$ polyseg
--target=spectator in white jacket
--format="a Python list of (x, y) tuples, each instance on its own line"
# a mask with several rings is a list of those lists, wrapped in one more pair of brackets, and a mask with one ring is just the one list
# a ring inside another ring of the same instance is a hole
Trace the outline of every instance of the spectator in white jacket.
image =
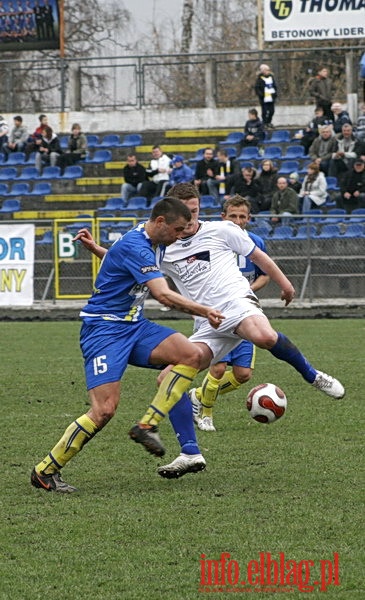
[(307, 174), (304, 178), (301, 189), (299, 193), (299, 197), (302, 201), (302, 213), (306, 215), (310, 209), (317, 208), (325, 204), (327, 196), (327, 182), (324, 174), (319, 170), (319, 166), (313, 162), (307, 166)]
[(171, 170), (170, 164), (172, 159), (168, 155), (163, 153), (160, 147), (157, 145), (152, 148), (152, 158), (146, 172), (149, 181), (143, 182), (140, 192), (139, 192), (141, 196), (145, 196), (149, 201), (155, 196), (163, 196), (168, 183)]

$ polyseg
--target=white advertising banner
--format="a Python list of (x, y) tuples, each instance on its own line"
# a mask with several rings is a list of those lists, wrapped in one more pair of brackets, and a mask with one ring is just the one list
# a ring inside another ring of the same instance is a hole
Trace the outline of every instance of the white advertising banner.
[(9, 225), (0, 225), (0, 306), (29, 306), (33, 304), (34, 292), (33, 282), (34, 270), (35, 226), (31, 224), (14, 224)]
[(326, 40), (330, 39), (365, 38), (365, 0), (263, 0), (264, 6), (264, 40), (270, 41)]

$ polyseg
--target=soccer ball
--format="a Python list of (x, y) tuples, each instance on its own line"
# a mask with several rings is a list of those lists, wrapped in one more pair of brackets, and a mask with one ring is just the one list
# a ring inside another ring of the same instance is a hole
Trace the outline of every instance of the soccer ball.
[(248, 394), (246, 401), (246, 405), (252, 418), (257, 421), (263, 423), (272, 423), (274, 422), (284, 415), (287, 405), (287, 401), (285, 393), (277, 386), (271, 383), (264, 383), (253, 388)]

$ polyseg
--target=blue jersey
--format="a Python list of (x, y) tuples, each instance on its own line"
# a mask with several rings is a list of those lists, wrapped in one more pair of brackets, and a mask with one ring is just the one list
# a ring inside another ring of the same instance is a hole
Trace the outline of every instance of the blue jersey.
[(163, 244), (154, 248), (142, 222), (114, 243), (104, 257), (94, 285), (94, 293), (79, 315), (84, 318), (90, 317), (116, 321), (135, 322), (142, 319), (144, 302), (149, 292), (146, 282), (163, 276), (160, 270), (160, 265), (165, 249)]
[[(237, 257), (238, 265), (242, 274), (249, 281), (250, 285), (261, 275), (266, 275), (258, 266), (251, 262), (249, 258), (239, 255)], [(264, 241), (262, 238), (253, 233), (248, 231), (248, 234), (258, 248), (267, 253)]]

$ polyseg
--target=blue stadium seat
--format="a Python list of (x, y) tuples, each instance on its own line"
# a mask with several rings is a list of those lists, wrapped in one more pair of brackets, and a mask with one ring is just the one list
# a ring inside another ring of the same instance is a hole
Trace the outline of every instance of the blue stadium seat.
[(338, 181), (336, 177), (334, 177), (328, 176), (327, 178), (326, 176), (327, 187), (327, 191), (337, 191), (340, 189), (338, 185)]
[(307, 174), (307, 170), (309, 165), (313, 162), (312, 159), (307, 159), (309, 160), (304, 160), (301, 167), (298, 172), (300, 174)]
[(247, 161), (256, 160), (260, 160), (261, 158), (258, 147), (254, 146), (256, 147), (249, 147), (243, 148), (241, 152), (237, 158), (237, 160), (241, 161), (244, 160), (244, 161), (249, 160)]
[(8, 195), (9, 191), (8, 185), (4, 183), (0, 183), (0, 196), (4, 196)]
[(31, 192), (30, 191), (30, 195), (38, 195), (42, 196), (51, 194), (52, 192), (52, 188), (51, 183), (47, 182), (36, 182)]
[(244, 133), (242, 132), (232, 132), (227, 135), (226, 139), (220, 142), (219, 144), (229, 146), (233, 144), (239, 144), (244, 138)]
[(36, 152), (32, 152), (29, 156), (26, 162), (27, 165), (35, 165)]
[(142, 143), (142, 136), (139, 134), (129, 134), (124, 137), (124, 138), (121, 144), (120, 143), (120, 147), (131, 147), (140, 146)]
[(61, 168), (58, 166), (45, 166), (42, 173), (38, 178), (42, 180), (59, 179), (61, 175)]
[(351, 220), (356, 223), (359, 223), (365, 221), (365, 208), (363, 208), (353, 209), (350, 215), (350, 220)]
[(263, 239), (270, 239), (270, 228), (267, 226), (261, 226), (259, 225), (253, 229), (253, 233), (254, 233)]
[(30, 193), (30, 185), (27, 183), (14, 183), (11, 188), (8, 195), (11, 196), (16, 196), (29, 195)]
[(337, 238), (341, 237), (341, 230), (339, 226), (335, 224), (327, 224), (329, 225), (324, 224), (321, 228), (319, 232), (316, 237), (318, 238), (325, 239), (330, 239)]
[(278, 174), (284, 175), (288, 175), (294, 172), (298, 172), (299, 168), (300, 168), (299, 163), (298, 161), (294, 160), (288, 160), (282, 162), (280, 167), (278, 171)]
[(150, 203), (150, 208), (152, 208), (156, 205), (155, 204), (161, 200), (163, 196), (156, 196), (154, 197), (153, 197)]
[(323, 219), (324, 224), (336, 224), (344, 221), (346, 214), (346, 210), (344, 209), (336, 208), (332, 208), (327, 211), (327, 218)]
[(96, 148), (99, 144), (99, 140), (98, 136), (93, 134), (86, 135), (88, 147), (89, 149)]
[(291, 239), (293, 238), (293, 230), (291, 226), (283, 225), (282, 226), (278, 226), (274, 229), (273, 233), (270, 238), (274, 240)]
[(272, 132), (270, 139), (265, 139), (264, 142), (266, 144), (271, 143), (275, 144), (282, 143), (289, 143), (290, 141), (290, 132), (287, 130), (277, 130)]
[(17, 176), (17, 169), (14, 167), (6, 167), (1, 170), (0, 171), (0, 180), (5, 181), (10, 180), (14, 180)]
[(309, 218), (309, 222), (313, 223), (317, 223), (322, 222), (322, 219), (323, 213), (322, 209), (310, 209), (307, 213), (303, 214), (303, 217), (306, 221), (308, 217)]
[(342, 237), (346, 238), (350, 238), (365, 237), (365, 229), (363, 224), (359, 223), (350, 223), (347, 227), (345, 232), (343, 233)]
[(229, 159), (236, 158), (237, 154), (237, 153), (236, 149), (232, 147), (229, 147), (225, 149), (227, 153)]
[(205, 150), (205, 148), (202, 148), (198, 149), (194, 157), (190, 158), (189, 161), (191, 163), (195, 163), (203, 159)]
[(24, 166), (17, 180), (32, 180), (39, 179), (39, 175), (38, 171), (36, 167), (30, 166), (26, 166), (25, 168)]
[(62, 150), (66, 150), (68, 147), (68, 136), (59, 136), (58, 135), (59, 139), (60, 146)]
[(66, 167), (64, 172), (62, 176), (60, 177), (63, 179), (76, 179), (82, 177), (83, 177), (84, 174), (83, 167), (79, 165), (71, 165)]
[(113, 148), (120, 147), (120, 140), (119, 135), (115, 134), (109, 134), (104, 136), (98, 146), (98, 148)]
[(15, 166), (20, 165), (24, 165), (26, 161), (26, 156), (24, 152), (13, 152), (8, 155), (8, 159), (6, 163), (8, 166), (11, 165)]
[(5, 158), (6, 158), (4, 154), (2, 153), (0, 153), (0, 165), (3, 165), (5, 162)]
[(143, 196), (137, 196), (130, 198), (126, 207), (121, 210), (124, 210), (128, 211), (135, 210), (145, 210), (148, 208), (147, 203), (147, 198)]
[(36, 244), (53, 244), (53, 233), (50, 229), (49, 231), (46, 231), (41, 239), (36, 240)]
[(200, 199), (200, 206), (201, 210), (210, 209), (215, 209), (220, 207), (221, 206), (217, 199), (214, 196), (210, 195), (202, 195)]
[(288, 147), (284, 156), (283, 154), (283, 160), (295, 160), (303, 158), (305, 158), (304, 147), (300, 145), (294, 145), (292, 146), (288, 146)]
[(112, 154), (110, 150), (104, 149), (99, 149), (101, 150), (96, 150), (93, 156), (92, 157), (88, 156), (86, 158), (84, 163), (99, 164), (112, 161)]
[(106, 200), (106, 204), (102, 207), (98, 207), (98, 212), (110, 212), (122, 210), (125, 206), (124, 202), (121, 197), (113, 197)]
[(298, 228), (295, 238), (299, 240), (302, 239), (314, 238), (317, 234), (317, 230), (315, 225), (308, 225), (310, 226), (304, 225), (300, 225)]
[(265, 148), (264, 153), (260, 158), (261, 160), (270, 159), (268, 160), (281, 159), (282, 157), (282, 151), (280, 147), (278, 146), (269, 146)]
[(5, 199), (0, 210), (1, 213), (9, 213), (18, 212), (21, 210), (21, 206), (20, 201), (19, 199)]

